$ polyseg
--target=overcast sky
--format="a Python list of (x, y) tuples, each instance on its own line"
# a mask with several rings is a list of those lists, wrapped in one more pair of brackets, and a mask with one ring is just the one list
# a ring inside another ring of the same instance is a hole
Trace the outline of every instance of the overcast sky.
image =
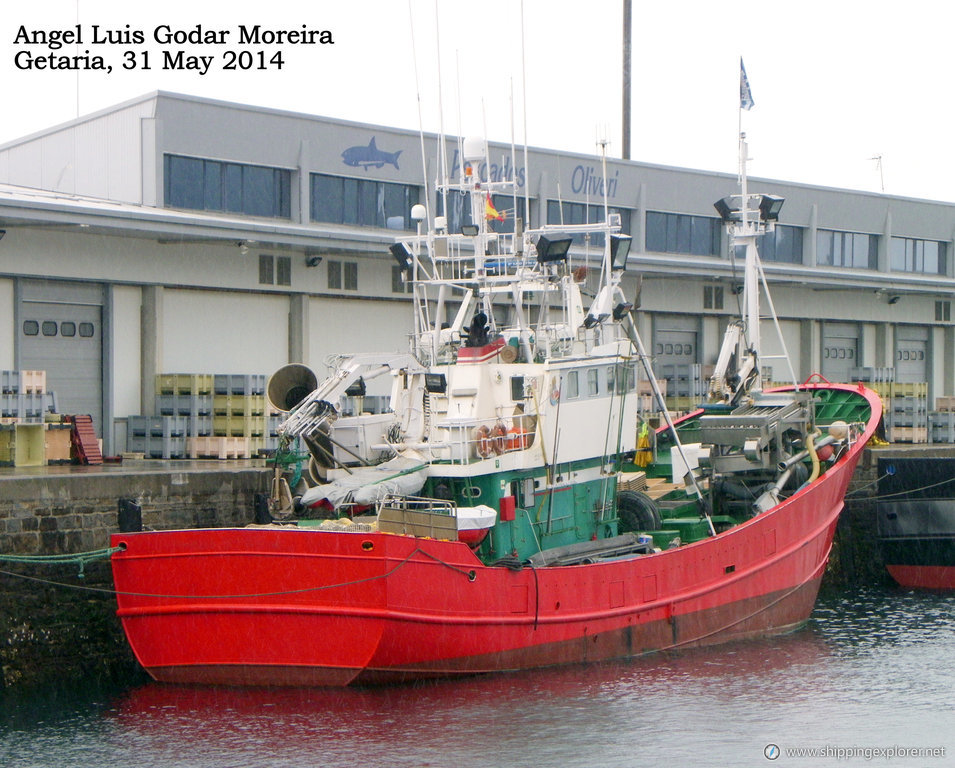
[[(0, 144), (158, 89), (363, 122), (417, 129), (435, 131), (440, 128), (438, 61), (445, 131), (505, 141), (525, 139), (532, 145), (583, 153), (595, 152), (598, 138), (607, 138), (611, 156), (621, 154), (622, 0), (523, 0), (524, 33), (521, 45), (521, 0), (298, 0), (135, 3), (116, 0), (7, 0), (1, 19), (5, 107), (0, 125)], [(735, 173), (740, 55), (744, 59), (756, 106), (742, 115), (750, 146), (750, 175), (880, 192), (955, 202), (955, 170), (952, 36), (955, 32), (955, 4), (944, 0), (804, 0), (794, 3), (633, 0), (632, 158), (639, 161)], [(238, 45), (239, 26), (272, 29), (329, 31), (334, 44)], [(39, 69), (30, 57), (100, 55), (113, 72)], [(155, 39), (156, 30), (195, 31), (198, 24), (205, 33), (225, 31), (225, 45), (161, 43)], [(22, 39), (75, 28), (79, 23), (83, 41), (54, 50)], [(266, 70), (224, 70), (229, 50), (265, 58)], [(181, 50), (185, 56), (213, 56), (207, 72), (163, 66)], [(93, 26), (112, 31), (113, 43), (94, 43)]]

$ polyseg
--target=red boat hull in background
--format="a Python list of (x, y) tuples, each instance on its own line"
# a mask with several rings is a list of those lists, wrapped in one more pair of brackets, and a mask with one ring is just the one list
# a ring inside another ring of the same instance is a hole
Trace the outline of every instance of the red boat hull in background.
[(955, 566), (903, 565), (886, 565), (887, 569), (892, 578), (901, 586), (913, 588), (941, 590), (955, 590)]

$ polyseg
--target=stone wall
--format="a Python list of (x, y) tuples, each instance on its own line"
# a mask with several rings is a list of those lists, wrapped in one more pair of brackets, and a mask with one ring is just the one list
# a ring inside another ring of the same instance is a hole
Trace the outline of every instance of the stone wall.
[[(108, 547), (110, 534), (118, 531), (118, 499), (131, 498), (141, 505), (144, 528), (162, 529), (245, 525), (253, 520), (253, 496), (268, 491), (271, 473), (259, 467), (216, 471), (131, 471), (0, 478), (0, 554), (40, 555), (73, 554)], [(106, 560), (86, 564), (81, 578), (79, 565), (11, 564), (0, 560), (0, 687), (40, 685), (70, 679), (132, 680), (143, 676), (127, 644), (115, 612), (110, 566)]]
[(866, 449), (850, 483), (844, 508), (839, 520), (824, 582), (825, 586), (838, 587), (888, 584), (892, 583), (882, 561), (877, 539), (875, 500), (877, 493), (877, 450)]

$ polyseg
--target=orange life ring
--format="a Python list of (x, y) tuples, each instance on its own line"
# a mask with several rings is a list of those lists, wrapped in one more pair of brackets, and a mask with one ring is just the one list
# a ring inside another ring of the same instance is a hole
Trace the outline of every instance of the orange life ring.
[(476, 429), (474, 434), (475, 450), (478, 457), (483, 458), (488, 458), (493, 452), (493, 441), (490, 430), (485, 424)]
[(499, 455), (506, 451), (507, 439), (507, 429), (504, 424), (497, 423), (491, 431), (492, 442), (491, 445), (493, 452)]

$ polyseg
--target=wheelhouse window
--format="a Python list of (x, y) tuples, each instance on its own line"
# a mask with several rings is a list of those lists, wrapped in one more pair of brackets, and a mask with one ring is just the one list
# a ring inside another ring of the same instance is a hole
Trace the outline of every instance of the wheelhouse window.
[(566, 399), (575, 399), (580, 396), (579, 381), (579, 371), (574, 370), (568, 372), (566, 383)]
[(820, 229), (817, 233), (817, 265), (864, 269), (877, 269), (878, 259), (878, 237), (870, 234), (844, 232)]
[(419, 202), (420, 190), (418, 186), (313, 173), (310, 177), (310, 215), (311, 221), (406, 230), (417, 229), (411, 218), (411, 208)]
[(720, 256), (720, 245), (721, 223), (719, 218), (683, 214), (652, 212), (647, 212), (646, 217), (646, 251), (661, 253), (674, 253), (705, 256)]
[(291, 198), (291, 172), (286, 169), (226, 162), (167, 154), (164, 158), (164, 197), (166, 207), (227, 212), (271, 218), (290, 218)]

